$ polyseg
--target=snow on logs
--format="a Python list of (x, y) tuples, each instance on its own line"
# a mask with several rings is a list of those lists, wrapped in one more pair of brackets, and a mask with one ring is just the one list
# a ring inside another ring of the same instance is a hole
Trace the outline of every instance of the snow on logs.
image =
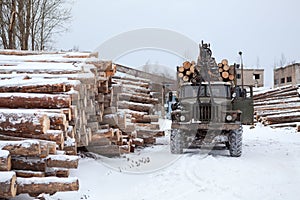
[[(148, 142), (141, 138), (136, 138), (136, 126), (140, 121), (140, 130), (152, 128), (159, 130), (158, 124), (150, 126), (154, 121), (158, 122), (158, 117), (152, 114), (159, 101), (151, 96), (151, 83), (147, 80), (139, 80), (135, 78), (112, 78), (116, 71), (116, 66), (110, 61), (101, 61), (84, 54), (84, 60), (80, 53), (76, 56), (63, 53), (59, 54), (43, 55), (35, 52), (35, 56), (29, 58), (27, 52), (16, 51), (9, 54), (5, 51), (0, 54), (15, 55), (16, 63), (10, 58), (1, 57), (3, 65), (0, 66), (0, 138), (1, 142), (0, 155), (0, 169), (13, 173), (17, 178), (11, 179), (10, 183), (17, 184), (17, 191), (0, 191), (0, 197), (7, 198), (16, 194), (27, 193), (34, 195), (41, 193), (53, 193), (59, 191), (78, 190), (78, 181), (73, 181), (69, 177), (69, 168), (78, 168), (78, 158), (70, 156), (77, 154), (77, 147), (87, 147), (103, 155), (116, 156), (123, 152), (132, 152), (134, 145), (144, 145)], [(67, 178), (62, 184), (56, 178), (52, 181), (46, 180), (50, 176), (62, 177)], [(151, 140), (154, 133), (144, 132), (141, 136)]]
[(22, 134), (22, 133), (33, 134), (33, 135), (44, 134), (50, 129), (50, 121), (47, 115), (40, 113), (36, 113), (26, 112), (26, 110), (21, 111), (17, 109), (0, 109), (0, 131), (3, 132), (14, 132)]
[(11, 157), (10, 152), (6, 150), (1, 150), (0, 148), (0, 171), (10, 171), (11, 169)]
[(73, 177), (71, 178), (46, 177), (40, 178), (42, 177), (33, 177), (31, 178), (17, 178), (16, 185), (17, 183), (17, 194), (27, 193), (32, 196), (38, 196), (38, 195), (43, 193), (50, 194), (55, 194), (56, 192), (65, 191), (77, 191), (79, 188), (79, 183), (78, 178)]
[(17, 187), (16, 182), (17, 178), (15, 172), (10, 171), (8, 172), (0, 172), (0, 198), (6, 198), (15, 197), (17, 192)]
[[(67, 191), (78, 190), (78, 180), (74, 178), (69, 178), (69, 168), (78, 168), (78, 157), (68, 155), (77, 155), (77, 145), (87, 145), (90, 140), (91, 131), (99, 128), (95, 125), (102, 116), (101, 104), (97, 102), (98, 92), (98, 87), (106, 87), (109, 79), (105, 74), (114, 73), (114, 68), (111, 62), (102, 62), (92, 58), (87, 62), (76, 56), (69, 56), (65, 54), (41, 55), (37, 52), (35, 57), (28, 58), (26, 52), (17, 51), (8, 53), (15, 55), (16, 63), (10, 57), (1, 56), (0, 77), (0, 171), (6, 171), (16, 177), (4, 180), (6, 186), (2, 185), (2, 179), (4, 175), (0, 174), (0, 198), (9, 198), (21, 193), (28, 193), (35, 195), (42, 193), (48, 193), (52, 194), (58, 191)], [(29, 181), (31, 177), (40, 177), (32, 182)], [(107, 77), (97, 79), (99, 74), (103, 74)], [(54, 176), (53, 181), (47, 180), (49, 176)], [(16, 179), (20, 180), (16, 188)], [(14, 190), (8, 187), (15, 186)], [(56, 177), (64, 177), (64, 180)]]
[(274, 128), (279, 127), (296, 127), (297, 132), (300, 130), (299, 126), (300, 116), (299, 110), (300, 108), (299, 87), (290, 85), (289, 86), (285, 86), (265, 91), (254, 94), (254, 105), (255, 117), (256, 121), (263, 123), (265, 125), (269, 125)]
[(69, 95), (55, 94), (44, 94), (24, 93), (0, 93), (0, 107), (5, 108), (43, 108), (47, 109), (64, 108), (69, 108), (71, 105), (71, 98)]

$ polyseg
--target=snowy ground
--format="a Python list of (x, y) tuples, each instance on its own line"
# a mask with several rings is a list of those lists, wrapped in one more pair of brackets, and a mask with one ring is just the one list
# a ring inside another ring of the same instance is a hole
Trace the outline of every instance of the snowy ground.
[[(167, 136), (159, 140), (160, 144), (123, 157), (114, 159), (102, 158), (96, 160), (89, 158), (81, 159), (79, 168), (71, 172), (71, 176), (77, 176), (80, 180), (80, 190), (76, 192), (57, 193), (49, 199), (75, 200), (84, 199), (95, 200), (99, 199), (138, 200), (166, 200), (223, 199), (240, 200), (267, 199), (273, 200), (282, 199), (300, 199), (300, 133), (296, 133), (293, 129), (273, 129), (257, 125), (253, 130), (244, 125), (243, 155), (239, 158), (229, 157), (227, 150), (214, 150), (209, 153), (203, 150), (193, 150), (181, 156), (170, 155)], [(25, 194), (13, 199), (31, 199)]]

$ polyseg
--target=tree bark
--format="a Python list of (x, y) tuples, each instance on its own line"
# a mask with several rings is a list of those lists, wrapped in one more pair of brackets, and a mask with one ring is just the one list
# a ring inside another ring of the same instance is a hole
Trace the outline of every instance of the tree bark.
[(128, 109), (141, 112), (145, 112), (150, 113), (153, 108), (153, 105), (151, 104), (145, 104), (129, 102), (123, 101), (119, 101), (118, 104), (118, 108), (121, 109)]
[(27, 193), (33, 196), (36, 196), (43, 193), (49, 194), (53, 194), (57, 192), (64, 191), (77, 191), (79, 188), (79, 182), (77, 178), (68, 178), (48, 177), (41, 178), (39, 177), (34, 177), (32, 178), (17, 178), (17, 194)]
[(159, 117), (156, 115), (145, 115), (141, 118), (137, 118), (131, 121), (134, 123), (146, 123), (157, 122), (159, 121)]
[(5, 150), (1, 150), (0, 148), (0, 171), (10, 171), (11, 169), (11, 156), (9, 152), (10, 151)]
[(5, 132), (20, 133), (26, 133), (36, 135), (43, 134), (47, 132), (50, 128), (50, 121), (48, 117), (44, 114), (38, 113), (33, 114), (29, 112), (30, 113), (26, 113), (23, 109), (23, 111), (21, 111), (17, 109), (0, 109), (0, 131), (4, 134)]
[(36, 177), (45, 177), (45, 172), (34, 171), (24, 170), (14, 170), (16, 173), (17, 177), (27, 178)]
[(16, 181), (17, 178), (15, 172), (10, 172), (10, 171), (8, 172), (0, 172), (0, 198), (4, 198), (4, 199), (12, 197), (15, 197), (17, 192), (17, 188)]
[(41, 153), (40, 144), (38, 141), (32, 140), (25, 140), (23, 141), (0, 141), (0, 149), (9, 151), (11, 155), (30, 156), (39, 156)]
[(32, 93), (55, 93), (66, 92), (66, 86), (63, 84), (45, 84), (43, 85), (28, 85), (10, 86), (0, 86), (0, 92), (2, 93), (9, 92), (13, 92)]
[(71, 99), (69, 95), (65, 95), (59, 94), (60, 95), (42, 94), (20, 93), (4, 93), (0, 94), (0, 107), (7, 108), (42, 108), (46, 109), (65, 108), (69, 108), (71, 105)]
[(147, 97), (143, 97), (138, 95), (129, 94), (125, 93), (122, 93), (118, 94), (118, 97), (119, 101), (127, 101), (140, 103), (151, 104), (157, 104), (159, 103), (158, 99), (151, 98)]
[(35, 135), (29, 133), (25, 133), (9, 132), (2, 132), (1, 136), (2, 135), (17, 137), (20, 137), (28, 139), (33, 139), (46, 140), (54, 142), (56, 142), (56, 144), (60, 145), (64, 143), (64, 136), (63, 131), (57, 130), (48, 130), (45, 134)]
[(12, 164), (12, 169), (15, 170), (27, 170), (34, 171), (45, 172), (46, 168), (46, 164), (44, 160), (45, 159), (38, 158), (20, 157), (15, 156), (11, 158)]
[[(49, 141), (45, 140), (40, 140), (34, 139), (38, 141), (39, 141), (41, 147), (47, 145), (49, 150), (49, 154), (56, 154), (56, 143), (54, 142)], [(17, 141), (28, 140), (28, 138), (18, 137), (6, 135), (0, 134), (0, 140), (6, 140)], [(41, 150), (42, 152), (42, 149)]]
[(45, 160), (47, 167), (52, 167), (69, 168), (77, 168), (78, 166), (79, 157), (78, 156), (60, 155), (49, 155)]

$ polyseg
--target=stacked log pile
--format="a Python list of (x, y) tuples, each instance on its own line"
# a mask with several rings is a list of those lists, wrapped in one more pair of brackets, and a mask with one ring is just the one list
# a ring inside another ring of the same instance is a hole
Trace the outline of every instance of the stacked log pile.
[[(224, 59), (217, 65), (214, 59), (212, 59), (210, 64), (207, 69), (204, 68), (200, 66), (196, 66), (195, 62), (194, 61), (188, 62), (190, 61), (185, 61), (182, 65), (182, 66), (177, 67), (177, 74), (179, 78), (180, 81), (185, 82), (198, 82), (203, 81), (199, 75), (201, 74), (208, 75), (212, 81), (222, 81), (227, 82), (234, 81), (236, 72), (235, 71), (235, 66), (233, 65), (229, 65), (228, 60)], [(206, 70), (202, 72), (201, 70)]]
[[(0, 193), (0, 198), (7, 198), (22, 193), (29, 193), (35, 196), (41, 193), (53, 194), (57, 191), (67, 191), (78, 190), (78, 179), (69, 177), (69, 168), (77, 168), (79, 157), (71, 155), (77, 155), (77, 146), (87, 146), (92, 138), (92, 134), (98, 131), (98, 125), (102, 118), (104, 107), (100, 107), (103, 102), (99, 101), (101, 90), (107, 90), (108, 77), (112, 76), (115, 72), (115, 68), (111, 62), (101, 62), (87, 55), (52, 54), (50, 57), (36, 53), (36, 57), (27, 57), (27, 52), (5, 51), (1, 53), (14, 56), (0, 59), (0, 150), (6, 153), (1, 153), (0, 164), (0, 171), (5, 170), (0, 177), (1, 188)], [(25, 148), (20, 149), (10, 145), (15, 144)], [(105, 78), (98, 76), (105, 74)], [(28, 144), (28, 139), (33, 142)], [(2, 176), (7, 178), (2, 180)]]
[(300, 130), (299, 126), (300, 124), (300, 107), (299, 86), (286, 86), (269, 90), (265, 92), (261, 92), (254, 95), (254, 103), (255, 119), (259, 122), (263, 123), (265, 125), (269, 125), (274, 128), (279, 127), (296, 127), (299, 132)]
[[(159, 104), (158, 98), (153, 98), (151, 88), (151, 83), (148, 79), (143, 79), (124, 77), (119, 77), (115, 76), (113, 79), (113, 85), (112, 85), (114, 96), (113, 105), (117, 111), (117, 115), (121, 116), (122, 121), (118, 123), (118, 125), (122, 132), (123, 137), (127, 139), (127, 141), (134, 146), (143, 146), (155, 143), (156, 137), (164, 135), (164, 131), (160, 131), (159, 123), (158, 125), (159, 116), (155, 114), (155, 105)], [(121, 117), (116, 117), (119, 119)]]
[[(100, 61), (91, 54), (56, 53), (50, 54), (42, 54), (35, 52), (11, 51), (0, 51), (0, 55), (6, 55), (0, 59), (0, 142), (4, 142), (0, 149), (1, 153), (0, 162), (0, 171), (5, 171), (0, 178), (0, 184), (3, 189), (0, 193), (0, 198), (6, 198), (22, 193), (29, 193), (33, 196), (43, 192), (51, 194), (57, 191), (78, 190), (78, 182), (77, 178), (69, 178), (69, 168), (76, 168), (78, 163), (77, 152), (77, 147), (84, 147), (91, 151), (107, 156), (118, 156), (122, 153), (134, 152), (134, 147), (155, 143), (155, 137), (164, 134), (159, 130), (158, 116), (154, 114), (154, 107), (159, 101), (151, 96), (151, 81), (116, 77), (112, 79), (116, 71), (116, 66), (110, 61)], [(8, 145), (19, 145), (22, 149)]]
[(220, 80), (226, 82), (230, 81), (234, 81), (236, 72), (235, 71), (235, 66), (233, 65), (229, 65), (228, 60), (226, 59), (224, 59), (219, 63), (218, 64), (219, 69), (218, 70), (220, 74)]
[[(69, 170), (72, 168), (77, 168), (79, 157), (77, 156), (64, 155), (64, 152), (57, 150), (55, 142), (40, 140), (31, 140), (21, 139), (17, 141), (5, 140), (1, 137), (0, 146), (0, 198), (8, 198), (16, 196), (18, 194), (27, 193), (33, 196), (37, 196), (42, 193), (53, 194), (56, 192), (65, 191), (74, 191), (79, 189), (78, 179), (74, 177), (69, 177)], [(9, 137), (5, 139), (10, 139)]]

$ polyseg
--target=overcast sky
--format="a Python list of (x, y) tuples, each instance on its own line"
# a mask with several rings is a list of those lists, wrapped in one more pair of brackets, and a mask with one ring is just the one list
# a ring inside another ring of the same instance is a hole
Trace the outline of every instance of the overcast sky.
[[(283, 54), (287, 62), (300, 61), (300, 24), (299, 20), (300, 16), (300, 1), (296, 0), (218, 0), (132, 0), (75, 0), (73, 7), (73, 20), (69, 32), (61, 36), (56, 44), (57, 49), (70, 49), (74, 46), (78, 46), (80, 50), (86, 50), (93, 51), (100, 45), (112, 37), (127, 31), (143, 28), (153, 27), (171, 30), (177, 32), (186, 36), (198, 43), (202, 40), (210, 43), (212, 48), (213, 54), (217, 61), (226, 58), (232, 63), (239, 62), (238, 51), (242, 51), (244, 64), (248, 67), (258, 67), (266, 69), (266, 84), (271, 85), (272, 78), (271, 74), (274, 64), (279, 64)], [(174, 65), (174, 62), (170, 63), (157, 55), (160, 53), (148, 51), (149, 57), (137, 53), (138, 56), (130, 55), (122, 60), (129, 65), (141, 65), (147, 61), (160, 63), (164, 65)], [(173, 61), (179, 62), (178, 58)]]

